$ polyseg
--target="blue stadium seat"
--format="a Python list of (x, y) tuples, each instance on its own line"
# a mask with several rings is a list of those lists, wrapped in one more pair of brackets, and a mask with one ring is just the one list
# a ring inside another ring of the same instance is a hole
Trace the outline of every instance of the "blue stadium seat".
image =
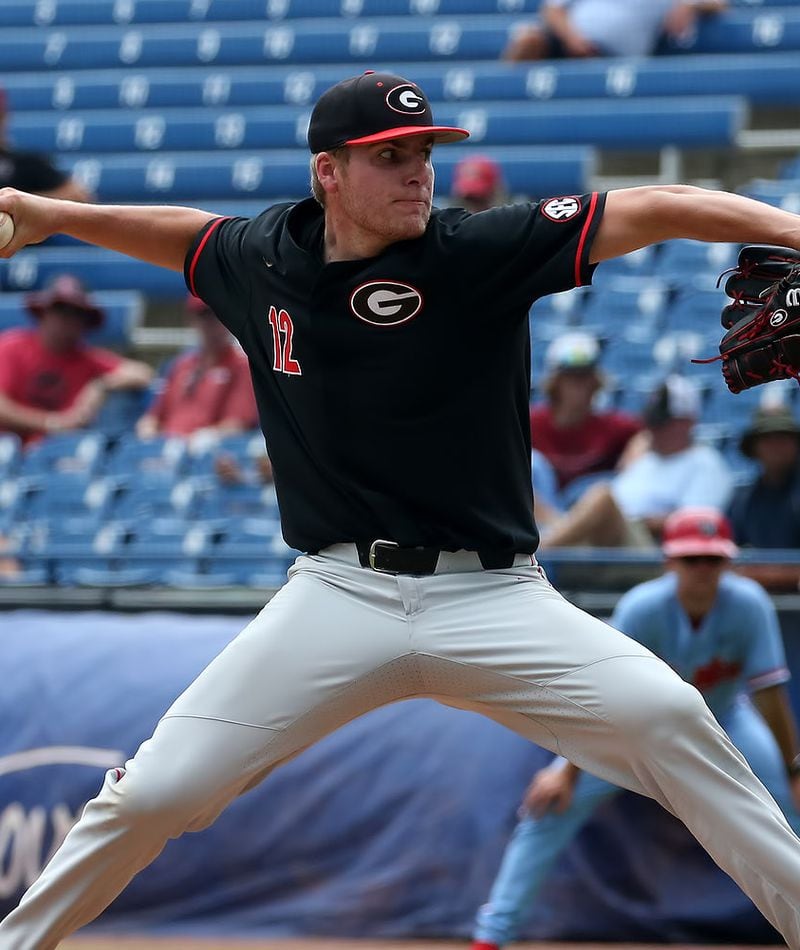
[(657, 325), (670, 297), (670, 286), (664, 281), (657, 278), (630, 276), (618, 276), (599, 284), (592, 292), (583, 311), (583, 322), (588, 323), (605, 324), (616, 329), (622, 327), (624, 323), (645, 321), (651, 329)]
[(28, 521), (45, 520), (57, 525), (74, 518), (88, 523), (99, 522), (110, 506), (114, 489), (108, 479), (95, 479), (84, 473), (51, 471), (25, 481), (26, 501), (23, 511), (24, 516)]
[[(541, 102), (473, 101), (466, 105), (433, 104), (438, 123), (470, 129), (473, 143), (485, 142), (493, 146), (581, 144), (607, 148), (648, 149), (669, 144), (691, 147), (731, 145), (748, 116), (745, 98), (732, 96), (606, 100), (597, 99)], [(288, 106), (241, 107), (238, 111), (182, 108), (134, 113), (102, 110), (79, 112), (71, 109), (68, 115), (34, 113), (13, 116), (10, 133), (20, 148), (51, 153), (57, 150), (88, 153), (232, 150), (285, 149), (305, 146), (309, 112), (306, 107)]]
[(665, 328), (671, 330), (694, 330), (704, 335), (712, 334), (718, 339), (721, 334), (720, 313), (728, 299), (721, 290), (707, 289), (702, 282), (687, 282), (687, 286), (677, 293), (665, 312)]
[(176, 480), (175, 476), (169, 473), (161, 473), (157, 475), (138, 476), (122, 482), (120, 489), (113, 502), (112, 514), (115, 519), (128, 520), (135, 523), (155, 518), (166, 519), (173, 519), (186, 517), (193, 512), (196, 504), (197, 490), (191, 479)]
[(195, 513), (198, 518), (210, 520), (253, 518), (269, 518), (277, 527), (278, 523), (277, 505), (275, 501), (274, 486), (255, 484), (240, 484), (236, 485), (216, 485), (213, 490), (203, 493), (198, 499)]
[[(154, 296), (175, 297), (186, 295), (186, 286), (181, 274), (113, 252), (94, 247), (38, 247), (30, 246), (9, 259), (0, 261), (0, 290), (18, 292), (44, 287), (55, 275), (70, 272), (96, 291), (125, 291), (130, 294), (129, 288), (135, 287)], [(141, 318), (141, 311), (132, 296), (125, 303), (123, 298), (117, 312), (116, 323), (110, 323), (108, 330), (111, 337), (116, 338), (120, 332), (127, 332), (132, 322)], [(102, 328), (94, 338), (110, 343)]]
[(176, 478), (184, 473), (187, 460), (187, 442), (182, 438), (159, 436), (141, 440), (134, 436), (129, 436), (120, 440), (114, 449), (107, 454), (104, 473), (132, 481), (134, 485), (144, 484), (147, 480), (167, 482)]
[(106, 568), (114, 563), (118, 551), (125, 542), (127, 527), (117, 522), (103, 522), (94, 528), (91, 522), (72, 521), (69, 525), (63, 525), (55, 520), (35, 522), (25, 540), (20, 556), (27, 568), (44, 568), (58, 584), (72, 585), (76, 583), (76, 573), (85, 568)]
[(765, 52), (776, 50), (800, 50), (800, 9), (793, 5), (772, 8), (765, 12), (758, 10), (732, 9), (720, 15), (706, 18), (700, 22), (696, 35), (669, 46), (671, 50), (678, 52), (732, 53)]
[(102, 433), (85, 430), (77, 430), (72, 432), (54, 433), (34, 443), (26, 449), (18, 471), (25, 476), (41, 476), (51, 473), (57, 474), (91, 476), (97, 474), (103, 466), (107, 444), (106, 438)]
[[(735, 264), (739, 246), (728, 243), (716, 243), (710, 244), (698, 241), (686, 240), (671, 240), (663, 243), (656, 258), (655, 273), (678, 286), (685, 286), (687, 279), (699, 274), (705, 273), (711, 276), (712, 281), (710, 286), (713, 287), (719, 274), (727, 268)], [(721, 307), (724, 301), (721, 295), (718, 299)]]
[(182, 519), (156, 516), (151, 520), (137, 520), (131, 527), (131, 531), (115, 569), (129, 572), (148, 571), (148, 583), (166, 584), (166, 574), (172, 570), (188, 572), (196, 571), (208, 545), (208, 531), (205, 524), (188, 523)]
[(21, 441), (19, 437), (12, 433), (0, 433), (0, 480), (8, 479), (15, 474), (22, 454)]

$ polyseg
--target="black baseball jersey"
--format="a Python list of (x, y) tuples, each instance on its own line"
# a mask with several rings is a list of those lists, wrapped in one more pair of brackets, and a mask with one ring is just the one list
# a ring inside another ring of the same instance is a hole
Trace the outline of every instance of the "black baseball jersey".
[(66, 182), (69, 176), (55, 167), (48, 158), (37, 153), (17, 151), (0, 147), (0, 187), (12, 187), (22, 191), (33, 193), (43, 193), (55, 190)]
[(474, 215), (460, 209), (434, 210), (423, 237), (393, 244), (375, 258), (323, 263), (323, 213), (313, 199), (271, 207), (255, 219), (215, 218), (199, 234), (186, 258), (185, 275), (190, 290), (208, 303), (237, 338), (249, 358), (262, 427), (272, 464), (286, 542), (298, 550), (315, 551), (334, 543), (386, 539), (401, 545), (527, 553), (535, 550), (539, 539), (532, 513), (529, 422), (530, 362), (528, 311), (535, 298), (589, 282), (593, 268), (588, 263), (589, 250), (604, 207), (604, 195), (589, 195), (499, 207)]

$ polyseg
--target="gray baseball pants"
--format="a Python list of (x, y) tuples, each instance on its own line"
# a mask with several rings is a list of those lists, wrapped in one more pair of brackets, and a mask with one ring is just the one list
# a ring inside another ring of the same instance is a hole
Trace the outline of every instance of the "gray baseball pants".
[(389, 576), (360, 567), (353, 545), (337, 545), (315, 556), (301, 556), (291, 570), (288, 583), (176, 701), (124, 769), (109, 770), (101, 790), (17, 908), (0, 925), (0, 950), (47, 950), (101, 913), (137, 872), (158, 856), (168, 839), (208, 826), (228, 803), (299, 752), (343, 724), (380, 705), (421, 695), (482, 713), (608, 781), (650, 796), (680, 818), (717, 862), (741, 886), (794, 950), (800, 950), (800, 844), (773, 800), (710, 713), (699, 693), (645, 648), (566, 601), (550, 585), (530, 556), (518, 556), (515, 568), (486, 571), (469, 551), (442, 555), (434, 576)]

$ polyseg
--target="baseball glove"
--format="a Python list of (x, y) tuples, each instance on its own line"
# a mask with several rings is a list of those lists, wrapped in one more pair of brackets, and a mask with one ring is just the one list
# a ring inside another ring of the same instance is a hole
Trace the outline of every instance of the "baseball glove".
[(719, 345), (723, 376), (730, 391), (734, 393), (777, 379), (796, 378), (800, 383), (800, 252), (792, 249), (765, 245), (747, 245), (740, 250), (737, 264), (726, 280), (724, 291), (733, 301), (721, 311), (721, 324), (727, 331)]

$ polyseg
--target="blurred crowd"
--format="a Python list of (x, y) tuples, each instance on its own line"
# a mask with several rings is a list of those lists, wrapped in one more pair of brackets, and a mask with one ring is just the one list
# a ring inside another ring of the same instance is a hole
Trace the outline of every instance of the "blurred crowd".
[[(668, 374), (650, 394), (641, 415), (601, 407), (604, 387), (601, 340), (585, 331), (570, 331), (554, 339), (547, 348), (541, 395), (530, 406), (530, 427), (534, 496), (543, 549), (574, 546), (653, 547), (659, 544), (665, 518), (687, 505), (710, 507), (730, 515), (737, 544), (757, 548), (795, 548), (800, 546), (800, 428), (788, 403), (771, 401), (758, 409), (739, 442), (740, 455), (751, 463), (751, 475), (735, 483), (729, 464), (716, 446), (696, 442), (694, 431), (701, 414), (703, 393), (690, 377)], [(181, 317), (196, 343), (172, 359), (156, 375), (149, 365), (87, 343), (86, 334), (102, 325), (105, 314), (78, 280), (66, 273), (25, 299), (31, 325), (0, 332), (0, 430), (17, 433), (26, 446), (52, 433), (93, 426), (106, 402), (124, 393), (139, 392), (144, 409), (130, 424), (142, 440), (163, 435), (217, 438), (257, 428), (257, 411), (247, 361), (239, 346), (205, 303), (187, 296)], [(476, 159), (455, 182), (474, 200), (503, 185), (484, 159)], [(233, 482), (243, 477), (236, 459), (221, 453), (216, 464), (220, 479)], [(258, 471), (265, 481), (272, 475), (265, 455)]]

